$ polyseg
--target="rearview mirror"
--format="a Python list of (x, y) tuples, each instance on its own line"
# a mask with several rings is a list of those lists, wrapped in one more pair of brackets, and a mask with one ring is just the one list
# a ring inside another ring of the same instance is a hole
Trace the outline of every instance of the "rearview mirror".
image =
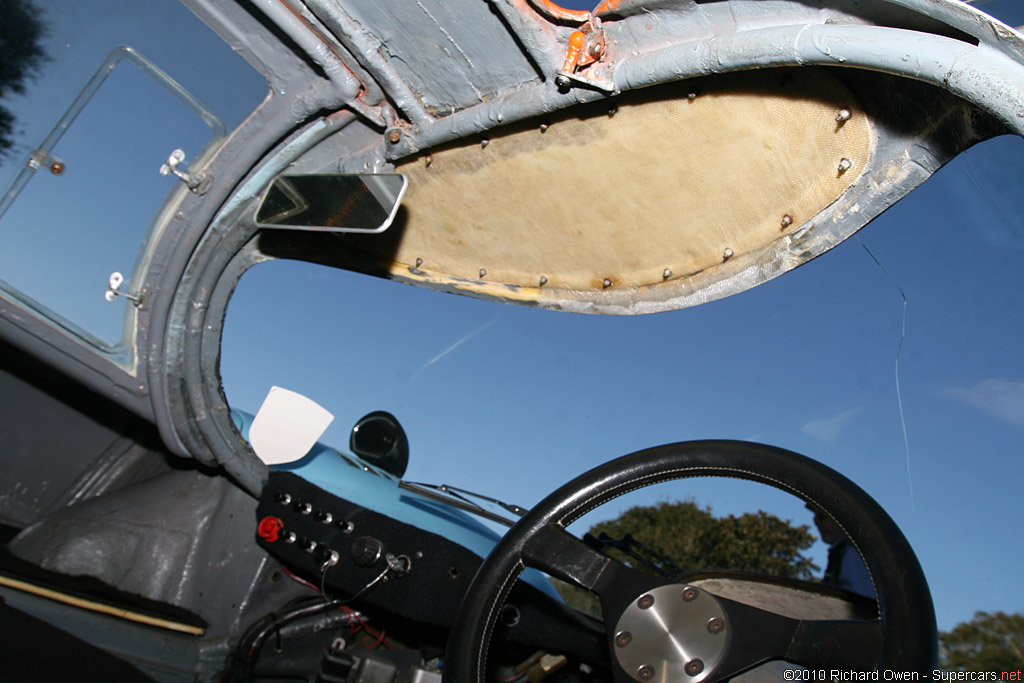
[(352, 429), (349, 446), (353, 453), (368, 462), (398, 477), (402, 477), (408, 465), (409, 447), (408, 440), (403, 428), (394, 416), (384, 411), (376, 411), (361, 418)]
[(283, 175), (275, 179), (264, 197), (256, 216), (257, 225), (320, 231), (376, 233), (382, 232), (392, 223), (407, 185), (406, 175), (397, 174), (351, 174)]

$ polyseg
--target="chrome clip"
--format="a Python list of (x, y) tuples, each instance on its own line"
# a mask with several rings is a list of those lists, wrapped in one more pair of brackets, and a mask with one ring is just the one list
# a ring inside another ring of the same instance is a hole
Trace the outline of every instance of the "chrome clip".
[(114, 272), (109, 276), (108, 288), (104, 295), (107, 302), (115, 302), (118, 296), (122, 296), (128, 299), (138, 308), (142, 308), (149, 291), (148, 287), (144, 287), (138, 294), (133, 294), (119, 289), (124, 282), (124, 278), (122, 274), (118, 272)]
[(182, 171), (177, 168), (185, 159), (185, 154), (183, 150), (179, 149), (175, 149), (169, 156), (164, 164), (161, 165), (160, 172), (163, 176), (175, 175), (185, 183), (194, 194), (203, 195), (207, 190), (212, 177), (206, 171), (199, 171), (192, 173)]

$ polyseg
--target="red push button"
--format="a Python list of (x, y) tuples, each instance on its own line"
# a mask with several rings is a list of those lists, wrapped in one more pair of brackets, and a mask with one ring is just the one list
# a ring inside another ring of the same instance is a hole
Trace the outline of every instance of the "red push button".
[(276, 542), (280, 531), (284, 526), (283, 521), (279, 518), (271, 516), (266, 516), (259, 522), (257, 532), (259, 537), (268, 542)]

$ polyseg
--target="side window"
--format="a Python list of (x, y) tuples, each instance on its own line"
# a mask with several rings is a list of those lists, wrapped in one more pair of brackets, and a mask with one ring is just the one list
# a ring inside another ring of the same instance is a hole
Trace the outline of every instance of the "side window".
[[(142, 3), (113, 0), (103, 11), (62, 0), (41, 5), (29, 0), (13, 0), (14, 32), (24, 37), (21, 55), (14, 55), (15, 81), (0, 88), (0, 117), (6, 122), (0, 144), (0, 290), (5, 296), (75, 336), (122, 365), (129, 365), (133, 305), (127, 297), (104, 297), (112, 272), (124, 273), (120, 290), (140, 294), (137, 257), (169, 193), (184, 187), (173, 175), (161, 176), (160, 169), (174, 150), (183, 149), (186, 158), (177, 165), (184, 173), (266, 97), (267, 82), (182, 5), (164, 0)], [(234, 102), (216, 93), (215, 83), (227, 79)]]

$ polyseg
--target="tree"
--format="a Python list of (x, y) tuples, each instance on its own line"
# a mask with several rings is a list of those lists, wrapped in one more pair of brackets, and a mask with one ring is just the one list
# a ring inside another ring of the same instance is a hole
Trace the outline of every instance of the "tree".
[(1024, 666), (1024, 615), (996, 612), (992, 614), (978, 610), (972, 620), (960, 624), (950, 631), (939, 633), (940, 653), (940, 665), (943, 669), (965, 671), (1018, 671)]
[[(819, 568), (803, 552), (817, 540), (807, 525), (794, 526), (790, 522), (763, 511), (719, 518), (713, 516), (709, 507), (700, 508), (693, 500), (675, 503), (662, 502), (652, 506), (639, 506), (628, 509), (616, 519), (594, 525), (588, 532), (592, 537), (620, 540), (630, 535), (643, 546), (668, 559), (670, 564), (683, 571), (714, 568), (752, 571), (785, 578), (810, 579)], [(586, 592), (560, 583), (557, 588), (570, 604), (585, 612), (595, 614), (595, 604)], [(629, 566), (642, 569), (644, 563), (610, 545), (606, 539), (605, 552)]]
[[(0, 102), (11, 93), (23, 93), (27, 84), (45, 61), (45, 54), (40, 44), (46, 30), (40, 20), (41, 12), (32, 0), (3, 0), (0, 4)], [(4, 107), (0, 105), (0, 159), (14, 146), (14, 116)]]

